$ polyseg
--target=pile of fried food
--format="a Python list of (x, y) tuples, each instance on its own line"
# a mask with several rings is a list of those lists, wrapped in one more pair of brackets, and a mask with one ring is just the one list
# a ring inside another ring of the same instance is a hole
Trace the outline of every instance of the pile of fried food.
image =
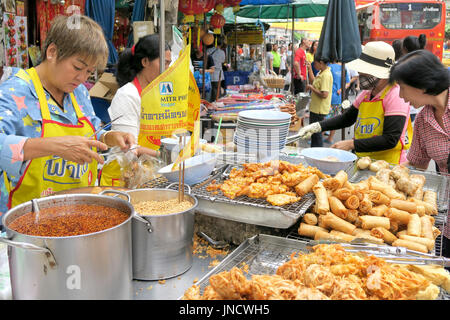
[(218, 184), (214, 180), (207, 188), (208, 191), (213, 192), (221, 191), (223, 195), (231, 199), (244, 195), (253, 198), (263, 198), (271, 204), (275, 206), (281, 206), (297, 202), (306, 194), (312, 191), (312, 187), (321, 179), (329, 178), (330, 176), (323, 173), (318, 169), (314, 167), (309, 167), (305, 168), (302, 164), (293, 164), (286, 161), (276, 160), (264, 163), (256, 163), (244, 164), (242, 169), (233, 168), (229, 175), (229, 179), (225, 180), (222, 184)]
[(409, 169), (401, 164), (389, 169), (388, 163), (386, 167), (377, 168), (376, 175), (356, 183), (350, 183), (347, 179), (347, 174), (343, 171), (338, 172), (333, 178), (329, 178), (317, 183), (313, 188), (316, 198), (316, 202), (311, 213), (305, 214), (298, 229), (298, 234), (318, 240), (322, 239), (343, 242), (349, 242), (357, 238), (369, 239), (376, 243), (404, 247), (408, 249), (426, 253), (432, 251), (435, 245), (435, 240), (440, 234), (440, 230), (434, 226), (435, 220), (433, 216), (437, 214), (437, 195), (435, 191), (423, 189), (426, 181), (425, 176), (418, 174), (409, 174)]
[(183, 296), (183, 300), (354, 300), (433, 300), (438, 298), (440, 292), (439, 285), (445, 290), (450, 292), (450, 275), (444, 268), (437, 266), (420, 266), (391, 264), (380, 258), (363, 254), (349, 253), (340, 245), (331, 245), (321, 244), (313, 247), (313, 252), (308, 254), (292, 254), (291, 259), (278, 268), (275, 275), (253, 275), (248, 280), (242, 270), (236, 267), (230, 270), (213, 275), (209, 278), (209, 284), (201, 293), (199, 285), (190, 286)]

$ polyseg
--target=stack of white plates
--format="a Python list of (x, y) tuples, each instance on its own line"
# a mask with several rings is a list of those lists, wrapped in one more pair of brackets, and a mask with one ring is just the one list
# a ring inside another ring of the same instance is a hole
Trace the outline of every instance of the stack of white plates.
[(245, 148), (247, 150), (253, 152), (263, 152), (280, 151), (285, 147), (286, 141), (288, 135), (291, 118), (290, 114), (278, 111), (270, 110), (251, 110), (247, 111), (243, 111), (239, 113), (234, 138), (234, 142), (239, 149)]

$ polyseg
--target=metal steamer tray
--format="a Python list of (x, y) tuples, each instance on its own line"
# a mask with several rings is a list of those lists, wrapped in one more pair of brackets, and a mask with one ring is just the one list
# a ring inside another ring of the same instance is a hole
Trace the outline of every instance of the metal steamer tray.
[[(234, 199), (230, 199), (224, 196), (219, 189), (216, 195), (206, 189), (211, 181), (215, 179), (217, 183), (221, 183), (228, 178), (228, 175), (232, 168), (239, 168), (239, 165), (231, 165), (222, 173), (214, 174), (208, 179), (201, 183), (192, 186), (192, 194), (198, 198), (198, 206), (196, 210), (200, 213), (207, 216), (260, 226), (282, 229), (286, 229), (294, 225), (307, 211), (314, 203), (316, 197), (311, 193), (304, 195), (301, 200), (295, 203), (281, 207), (272, 205), (264, 199), (255, 199), (244, 196), (237, 197)], [(158, 178), (145, 184), (145, 187), (158, 188), (165, 188), (170, 184), (163, 178)], [(292, 157), (280, 159), (299, 164), (300, 160)], [(179, 188), (177, 185), (171, 188)]]
[[(248, 273), (244, 273), (248, 279), (253, 275), (262, 275), (266, 274), (273, 275), (280, 266), (291, 259), (291, 255), (298, 252), (309, 253), (311, 246), (318, 243), (313, 241), (305, 241), (260, 234), (246, 240), (236, 249), (223, 260), (223, 261), (196, 283), (200, 288), (200, 293), (203, 294), (204, 290), (209, 284), (210, 277), (221, 272), (230, 270), (234, 267), (243, 268), (244, 266), (248, 267)], [(386, 246), (369, 245), (360, 244), (362, 245), (341, 244), (348, 252), (363, 252), (383, 258), (390, 262), (397, 263), (401, 263), (393, 258), (389, 259), (389, 254), (383, 252), (383, 250), (376, 250), (376, 248), (382, 249)], [(409, 264), (425, 264), (419, 259), (415, 260), (414, 256), (401, 255), (407, 260)], [(450, 300), (450, 294), (441, 289), (439, 300)], [(390, 256), (395, 255), (391, 252)]]

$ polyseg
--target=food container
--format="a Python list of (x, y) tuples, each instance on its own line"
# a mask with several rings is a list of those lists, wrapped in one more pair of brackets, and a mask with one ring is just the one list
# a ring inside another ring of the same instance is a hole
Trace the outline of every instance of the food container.
[[(327, 174), (334, 175), (341, 170), (348, 170), (357, 158), (357, 156), (350, 152), (338, 149), (317, 147), (315, 148), (306, 148), (302, 150), (300, 154), (304, 157), (305, 161), (311, 166), (316, 167), (322, 172)], [(340, 161), (334, 161), (326, 160), (324, 159), (331, 156), (338, 159)]]
[(83, 299), (129, 299), (133, 298), (132, 285), (132, 254), (131, 221), (134, 214), (133, 208), (128, 201), (103, 195), (82, 194), (77, 195), (66, 195), (52, 196), (35, 200), (40, 209), (64, 205), (77, 205), (81, 204), (98, 205), (114, 208), (129, 215), (125, 221), (111, 228), (97, 232), (78, 236), (56, 237), (31, 236), (16, 232), (8, 227), (12, 221), (21, 216), (32, 211), (32, 202), (26, 202), (10, 210), (3, 216), (2, 221), (6, 229), (6, 238), (0, 236), (0, 241), (8, 245), (9, 266), (13, 299), (58, 299), (66, 300)]
[[(178, 139), (172, 138), (165, 138), (161, 139), (161, 150), (160, 148), (162, 158), (164, 163), (169, 164), (173, 162), (176, 158), (178, 155), (180, 151), (180, 143)], [(203, 139), (199, 139), (199, 144), (206, 144), (207, 140)], [(185, 138), (185, 142), (183, 143), (187, 144), (190, 143), (190, 136), (189, 136)]]
[[(216, 163), (216, 154), (203, 153), (203, 154), (196, 156), (190, 158), (185, 161), (185, 168), (184, 183), (187, 185), (192, 185), (203, 181), (210, 175), (214, 168)], [(158, 173), (162, 175), (170, 182), (179, 182), (179, 170), (172, 170), (173, 163), (169, 165), (158, 170)]]
[[(185, 199), (192, 203), (192, 207), (182, 212), (169, 214), (146, 216), (140, 216), (141, 220), (133, 220), (132, 227), (133, 251), (133, 278), (140, 280), (157, 280), (171, 278), (186, 272), (192, 266), (193, 254), (194, 220), (194, 212), (198, 203), (196, 198), (190, 194), (190, 189), (188, 194), (183, 195)], [(178, 191), (165, 189), (138, 189), (127, 192), (131, 199), (131, 203), (134, 204), (144, 201), (163, 201), (173, 199), (178, 197)]]

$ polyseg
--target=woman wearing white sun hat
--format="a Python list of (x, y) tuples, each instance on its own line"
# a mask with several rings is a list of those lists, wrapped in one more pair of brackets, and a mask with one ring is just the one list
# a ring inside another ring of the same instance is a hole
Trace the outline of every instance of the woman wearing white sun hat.
[(368, 156), (373, 159), (383, 160), (397, 164), (406, 161), (406, 151), (412, 142), (412, 128), (409, 116), (410, 105), (400, 98), (398, 84), (389, 84), (389, 72), (395, 58), (395, 52), (391, 45), (381, 41), (368, 42), (364, 47), (360, 57), (346, 65), (359, 73), (360, 87), (362, 91), (351, 106), (347, 108), (343, 114), (320, 122), (309, 125), (301, 129), (298, 134), (303, 139), (307, 139), (314, 133), (345, 128), (355, 124), (354, 139), (337, 142), (331, 147), (349, 151), (354, 150), (359, 157)]

